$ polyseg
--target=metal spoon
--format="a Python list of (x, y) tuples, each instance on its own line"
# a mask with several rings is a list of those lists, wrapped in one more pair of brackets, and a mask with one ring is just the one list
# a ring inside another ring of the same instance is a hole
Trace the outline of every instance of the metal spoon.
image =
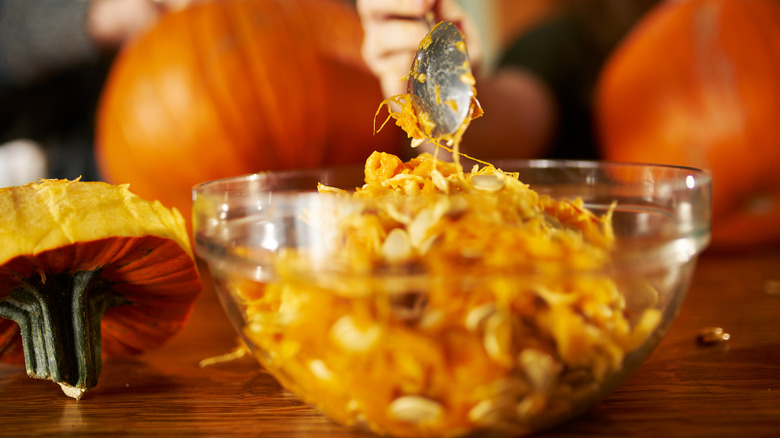
[(421, 127), (430, 138), (437, 139), (447, 138), (456, 133), (469, 116), (471, 102), (475, 95), (474, 80), (468, 55), (462, 34), (452, 22), (442, 21), (434, 26), (421, 42), (415, 55), (408, 80), (407, 91), (411, 97), (412, 105)]

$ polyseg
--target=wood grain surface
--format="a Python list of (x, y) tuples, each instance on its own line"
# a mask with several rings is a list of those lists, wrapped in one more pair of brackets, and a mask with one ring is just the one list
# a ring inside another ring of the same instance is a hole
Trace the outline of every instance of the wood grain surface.
[[(705, 253), (698, 265), (693, 284), (676, 321), (654, 353), (623, 386), (584, 415), (539, 436), (573, 436), (623, 437), (642, 436), (679, 437), (780, 437), (780, 249), (756, 253), (725, 256)], [(0, 436), (138, 436), (195, 436), (332, 437), (370, 435), (338, 426), (282, 389), (251, 357), (207, 367), (198, 366), (202, 359), (226, 353), (236, 345), (236, 338), (213, 293), (207, 290), (198, 302), (192, 319), (187, 328), (164, 348), (133, 358), (105, 362), (99, 385), (79, 401), (67, 398), (52, 382), (29, 379), (21, 368), (0, 364)], [(702, 348), (696, 341), (698, 331), (709, 326), (723, 327), (732, 337), (725, 344)]]

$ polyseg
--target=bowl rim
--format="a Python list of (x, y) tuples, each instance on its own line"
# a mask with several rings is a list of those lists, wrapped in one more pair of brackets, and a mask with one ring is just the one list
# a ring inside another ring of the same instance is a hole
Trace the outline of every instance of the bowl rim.
[[(597, 170), (610, 168), (657, 169), (667, 169), (679, 172), (680, 178), (671, 179), (665, 183), (671, 186), (672, 192), (696, 189), (707, 191), (710, 202), (706, 207), (710, 212), (705, 221), (690, 230), (658, 243), (648, 244), (639, 251), (628, 251), (627, 256), (619, 259), (619, 264), (613, 269), (635, 269), (635, 264), (654, 259), (654, 267), (670, 264), (681, 264), (695, 258), (708, 246), (711, 239), (711, 193), (712, 175), (709, 170), (686, 166), (663, 164), (592, 160), (548, 159), (503, 159), (490, 162), (498, 168), (504, 168), (510, 171), (520, 171), (524, 168), (545, 169)], [(354, 164), (282, 170), (263, 171), (207, 181), (193, 186), (193, 202), (200, 196), (209, 196), (222, 193), (219, 187), (233, 183), (242, 183), (276, 176), (282, 180), (286, 177), (323, 175), (327, 172), (336, 172), (348, 170), (356, 176), (358, 171), (364, 169), (363, 165)], [(276, 199), (299, 197), (303, 195), (317, 196), (316, 186), (309, 190), (280, 190), (275, 194)], [(586, 207), (603, 207), (601, 203), (590, 204), (585, 200)], [(193, 237), (197, 247), (197, 230), (193, 224)], [(694, 180), (692, 185), (688, 180), (691, 176)], [(519, 179), (523, 182), (522, 173)], [(533, 188), (533, 183), (527, 183)]]
[[(480, 160), (493, 165), (497, 168), (521, 167), (538, 169), (549, 168), (594, 169), (613, 167), (638, 168), (653, 168), (685, 171), (692, 172), (697, 187), (700, 183), (711, 185), (713, 177), (710, 169), (683, 165), (651, 162), (636, 162), (590, 159), (551, 159), (547, 158), (531, 159), (501, 158), (503, 159)], [(351, 170), (364, 169), (364, 164), (355, 163), (353, 164), (346, 164), (289, 169), (265, 170), (203, 181), (195, 184), (190, 188), (194, 194), (217, 184), (249, 180), (269, 176), (277, 176), (281, 177), (297, 175), (339, 171), (347, 169)]]

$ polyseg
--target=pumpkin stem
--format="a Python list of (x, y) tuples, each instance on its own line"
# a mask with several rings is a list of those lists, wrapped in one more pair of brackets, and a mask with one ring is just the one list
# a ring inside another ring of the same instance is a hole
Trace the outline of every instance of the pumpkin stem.
[(114, 306), (128, 304), (127, 300), (110, 290), (99, 276), (99, 270), (31, 277), (26, 280), (24, 285), (15, 289), (0, 302), (0, 316), (17, 322), (21, 334), (27, 373), (32, 377), (51, 380), (60, 384), (67, 395), (79, 399), (83, 393), (97, 384), (102, 364), (101, 320), (105, 311)]

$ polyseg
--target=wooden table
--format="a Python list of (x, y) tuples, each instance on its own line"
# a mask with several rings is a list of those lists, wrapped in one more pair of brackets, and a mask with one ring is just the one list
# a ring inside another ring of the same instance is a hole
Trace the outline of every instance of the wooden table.
[[(542, 436), (562, 436), (759, 437), (780, 436), (780, 249), (746, 255), (726, 256), (706, 253), (700, 261), (691, 290), (675, 323), (655, 352), (623, 386), (584, 415)], [(99, 385), (79, 402), (65, 397), (56, 384), (29, 379), (21, 368), (0, 365), (0, 435), (86, 435), (109, 436), (143, 434), (184, 436), (188, 435), (337, 436), (369, 436), (338, 426), (285, 391), (251, 358), (200, 368), (199, 360), (224, 353), (236, 346), (234, 333), (228, 324), (212, 291), (199, 298), (190, 326), (164, 348), (136, 358), (106, 361)], [(703, 348), (695, 343), (698, 330), (708, 326), (721, 326), (733, 337), (724, 345)]]

